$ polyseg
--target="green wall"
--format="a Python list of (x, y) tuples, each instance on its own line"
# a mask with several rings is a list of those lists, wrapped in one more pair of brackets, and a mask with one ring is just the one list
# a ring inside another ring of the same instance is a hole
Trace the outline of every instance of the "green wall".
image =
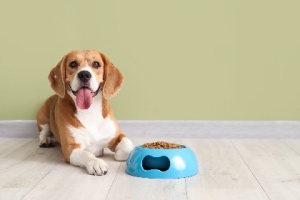
[(249, 1), (235, 0), (200, 0), (190, 1), (160, 0), (144, 1), (138, 0), (130, 1), (50, 0), (52, 1), (30, 0), (24, 1), (0, 0), (0, 77), (0, 120), (23, 119), (34, 119), (36, 111), (45, 99), (53, 93), (47, 79), (48, 73), (66, 53), (74, 49), (96, 49), (105, 53), (121, 71), (126, 79), (121, 91), (111, 102), (118, 119), (129, 120), (296, 120), (300, 118), (300, 0), (253, 0)]

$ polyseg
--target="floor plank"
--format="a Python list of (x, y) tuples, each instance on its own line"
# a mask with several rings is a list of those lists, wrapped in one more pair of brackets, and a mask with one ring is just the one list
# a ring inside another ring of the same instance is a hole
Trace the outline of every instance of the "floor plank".
[(286, 140), (282, 140), (285, 144), (295, 151), (299, 156), (300, 154), (300, 139), (284, 139)]
[(27, 143), (23, 148), (13, 152), (5, 157), (1, 158), (0, 179), (0, 187), (5, 188), (31, 188), (38, 184), (51, 169), (58, 163), (64, 162), (62, 156), (60, 148), (43, 149), (38, 147), (38, 140)]
[(60, 163), (48, 173), (45, 177), (24, 199), (32, 200), (33, 199), (44, 199), (46, 194), (48, 194), (47, 199), (51, 199), (55, 200), (62, 199), (96, 199), (98, 200), (105, 199), (108, 193), (112, 183), (120, 166), (122, 162), (114, 161), (112, 153), (106, 152), (105, 151), (105, 155), (102, 157), (108, 165), (109, 169), (108, 173), (104, 176), (94, 176), (87, 173), (86, 169), (78, 167), (73, 166), (69, 164), (64, 163)]
[(125, 173), (125, 163), (123, 163), (120, 168), (113, 184), (108, 195), (107, 200), (125, 199), (136, 200), (147, 199), (160, 200), (164, 200), (168, 199), (172, 200), (175, 199), (182, 200), (187, 199), (186, 192), (185, 179), (151, 179), (135, 177), (129, 175)]
[(18, 149), (22, 149), (26, 143), (28, 143), (34, 140), (35, 139), (25, 139), (7, 138), (0, 138), (0, 158), (7, 156), (9, 154), (10, 154)]
[(187, 189), (188, 199), (231, 199), (229, 200), (238, 199), (256, 199), (268, 200), (267, 196), (236, 150), (235, 148), (229, 140), (217, 140), (201, 139), (203, 140), (195, 139), (187, 139), (185, 143), (193, 150), (197, 157), (200, 169), (200, 173), (196, 176), (187, 179)]
[(280, 140), (234, 140), (233, 142), (239, 152), (249, 167), (249, 168), (266, 192), (271, 200), (280, 200), (284, 199), (295, 200), (300, 200), (300, 156), (296, 152), (291, 149)]
[(239, 139), (235, 140), (232, 140), (235, 145), (242, 156), (282, 156), (284, 157), (289, 156), (298, 156), (296, 152), (291, 150), (288, 146), (284, 144), (281, 140), (277, 139)]
[[(4, 170), (20, 163), (24, 160), (31, 156), (36, 154), (39, 149), (40, 149), (38, 145), (38, 140), (30, 139), (32, 140), (30, 140), (24, 144), (19, 146), (17, 143), (12, 149), (6, 149), (3, 154), (4, 155), (0, 158), (0, 162), (2, 163), (0, 167), (0, 173), (2, 169), (3, 170)], [(5, 163), (4, 161), (5, 159)]]
[(23, 197), (32, 189), (28, 188), (0, 188), (0, 199), (3, 200), (16, 200), (23, 199)]
[(13, 144), (10, 149), (1, 149), (1, 155), (5, 155), (0, 158), (1, 165), (0, 166), (0, 190), (1, 196), (6, 197), (1, 199), (23, 199), (24, 196), (45, 177), (45, 175), (59, 162), (63, 162), (61, 151), (59, 147), (48, 149), (43, 149), (39, 148), (37, 139), (15, 139), (19, 141)]

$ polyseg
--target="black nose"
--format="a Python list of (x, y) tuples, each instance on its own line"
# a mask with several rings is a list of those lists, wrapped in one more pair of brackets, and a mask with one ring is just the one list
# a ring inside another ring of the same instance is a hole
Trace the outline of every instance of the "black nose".
[(88, 71), (82, 71), (78, 73), (78, 77), (80, 80), (80, 81), (85, 83), (89, 81), (91, 78), (91, 73)]

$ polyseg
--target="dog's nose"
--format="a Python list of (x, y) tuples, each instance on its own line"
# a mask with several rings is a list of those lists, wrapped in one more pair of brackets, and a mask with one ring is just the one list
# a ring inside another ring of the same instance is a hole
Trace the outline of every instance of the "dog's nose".
[(82, 71), (78, 73), (78, 77), (80, 80), (80, 81), (85, 83), (89, 81), (91, 78), (91, 73), (88, 71)]

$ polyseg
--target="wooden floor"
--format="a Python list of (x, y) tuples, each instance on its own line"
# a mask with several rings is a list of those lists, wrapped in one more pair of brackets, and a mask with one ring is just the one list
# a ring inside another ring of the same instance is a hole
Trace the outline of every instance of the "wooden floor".
[[(150, 199), (169, 199), (210, 200), (215, 199), (226, 200), (245, 199), (262, 200), (295, 200), (300, 200), (300, 140), (296, 139), (289, 140), (275, 139), (183, 139), (179, 138), (173, 139), (159, 138), (163, 140), (184, 144), (191, 148), (197, 157), (200, 168), (199, 174), (190, 178), (162, 180), (138, 178), (125, 174), (125, 163), (114, 161), (112, 152), (107, 151), (103, 158), (110, 167), (107, 175), (100, 177), (88, 175), (85, 169), (69, 165), (64, 163), (62, 153), (59, 146), (49, 149), (38, 148), (38, 139), (30, 139), (0, 138), (0, 200), (19, 199), (37, 200), (46, 199), (62, 200), (75, 199), (83, 199), (96, 200), (106, 199), (110, 200), (133, 199), (141, 200)], [(159, 139), (136, 139), (132, 140), (136, 145), (148, 142), (156, 141)]]

